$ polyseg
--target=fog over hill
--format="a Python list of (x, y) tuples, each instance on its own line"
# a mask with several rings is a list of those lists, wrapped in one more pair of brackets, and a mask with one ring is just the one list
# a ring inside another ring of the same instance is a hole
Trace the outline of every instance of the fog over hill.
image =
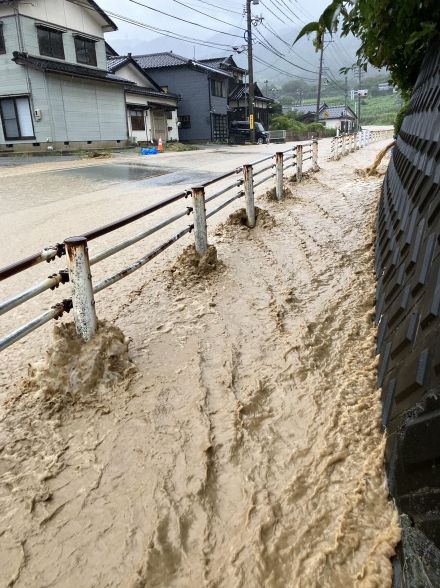
[[(241, 49), (245, 42), (243, 37), (245, 23), (242, 0), (212, 0), (208, 3), (201, 0), (141, 0), (101, 0), (102, 7), (109, 11), (119, 28), (117, 32), (107, 35), (108, 42), (121, 54), (141, 54), (171, 51), (189, 58), (203, 59), (221, 55), (227, 56), (232, 54), (239, 65), (247, 68), (247, 53), (234, 51), (233, 47)], [(306, 8), (294, 0), (286, 0), (282, 3), (273, 3), (268, 0), (261, 0), (253, 8), (253, 16), (263, 16), (263, 22), (254, 29), (255, 79), (261, 83), (266, 82), (278, 86), (290, 80), (301, 79), (313, 85), (318, 79), (319, 57), (312, 43), (312, 37), (302, 39), (292, 47), (293, 42), (303, 25), (318, 17), (327, 4), (327, 0), (309, 0)], [(354, 62), (358, 42), (354, 37), (342, 38), (338, 35), (328, 36), (324, 56), (325, 76), (343, 86), (344, 78), (339, 71), (341, 67), (351, 66)], [(129, 24), (114, 16), (120, 14), (137, 21), (139, 25)], [(184, 34), (189, 40), (172, 38)], [(277, 13), (275, 6), (282, 6)]]

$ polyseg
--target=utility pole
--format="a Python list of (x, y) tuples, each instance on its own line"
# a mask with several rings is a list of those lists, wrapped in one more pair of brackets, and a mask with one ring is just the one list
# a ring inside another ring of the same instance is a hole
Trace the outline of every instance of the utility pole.
[(319, 112), (320, 108), (321, 92), (322, 74), (323, 64), (324, 42), (324, 33), (322, 33), (321, 38), (321, 44), (320, 63), (319, 72), (318, 89), (317, 102), (316, 111), (316, 115), (315, 119), (318, 124), (319, 120)]
[(344, 90), (345, 98), (345, 109), (347, 109), (348, 101), (348, 77), (346, 73), (345, 76), (345, 92)]
[(253, 55), (252, 32), (252, 23), (251, 4), (252, 0), (246, 0), (247, 28), (247, 39), (248, 59), (248, 106), (250, 129), (250, 137), (251, 143), (255, 143), (254, 109), (254, 89), (253, 66)]

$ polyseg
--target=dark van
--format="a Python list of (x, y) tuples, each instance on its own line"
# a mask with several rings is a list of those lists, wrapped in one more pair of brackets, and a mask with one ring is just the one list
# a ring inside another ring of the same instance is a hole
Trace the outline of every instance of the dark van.
[[(250, 129), (248, 121), (232, 121), (230, 127), (230, 137), (233, 142), (240, 142), (249, 141), (251, 137)], [(263, 126), (260, 122), (255, 122), (255, 139), (258, 144), (269, 143), (269, 133), (265, 130)]]

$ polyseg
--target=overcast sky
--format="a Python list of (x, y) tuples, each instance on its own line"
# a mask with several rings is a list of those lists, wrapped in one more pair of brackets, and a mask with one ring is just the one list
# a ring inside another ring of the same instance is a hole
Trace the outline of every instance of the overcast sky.
[[(245, 21), (243, 15), (243, 1), (239, 0), (161, 0), (138, 0), (143, 4), (168, 13), (175, 17), (192, 21), (202, 26), (195, 26), (158, 13), (136, 4), (134, 0), (97, 0), (104, 10), (140, 21), (148, 25), (204, 41), (215, 41), (230, 46), (243, 44), (242, 31), (191, 10), (193, 8), (237, 27), (242, 27)], [(306, 9), (303, 0), (262, 0), (259, 4), (253, 7), (253, 14), (263, 15), (268, 26), (277, 31), (292, 27), (292, 35), (307, 22), (316, 18), (328, 4), (328, 0), (308, 0)], [(107, 39), (119, 52), (124, 53), (131, 50), (136, 52), (136, 47), (153, 40), (157, 40), (157, 51), (166, 51), (173, 47), (173, 40), (143, 28), (122, 22), (113, 15), (112, 16), (119, 28), (118, 32), (107, 35)], [(209, 50), (193, 43), (186, 43), (181, 46), (187, 48), (186, 54), (191, 57), (195, 46), (198, 58), (206, 53), (212, 54), (213, 50)], [(286, 5), (298, 15), (297, 20), (285, 6)], [(265, 28), (261, 29), (269, 40), (271, 35)], [(293, 20), (290, 20), (283, 16), (283, 12)], [(207, 27), (221, 31), (220, 33), (211, 30)], [(223, 31), (236, 35), (232, 36), (223, 33)]]

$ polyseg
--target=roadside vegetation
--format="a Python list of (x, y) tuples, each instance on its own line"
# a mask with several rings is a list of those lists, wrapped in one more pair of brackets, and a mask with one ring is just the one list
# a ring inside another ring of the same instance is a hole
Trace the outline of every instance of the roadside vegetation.
[(284, 130), (289, 131), (295, 134), (303, 134), (314, 133), (318, 134), (322, 137), (328, 137), (336, 135), (334, 129), (327, 129), (323, 124), (315, 123), (305, 124), (295, 118), (295, 113), (289, 113), (285, 115), (281, 114), (272, 116), (270, 120), (269, 127), (270, 130)]

